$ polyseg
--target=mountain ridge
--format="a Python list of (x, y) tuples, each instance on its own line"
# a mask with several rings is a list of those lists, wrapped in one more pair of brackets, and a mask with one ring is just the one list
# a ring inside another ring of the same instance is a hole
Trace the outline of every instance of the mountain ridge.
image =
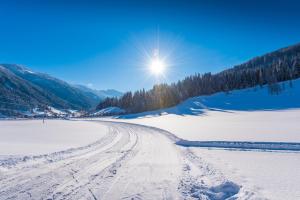
[(33, 109), (38, 108), (42, 110), (50, 106), (60, 109), (87, 110), (93, 109), (103, 98), (100, 97), (75, 87), (65, 81), (49, 75), (45, 73), (35, 72), (28, 68), (22, 65), (12, 64), (0, 64), (0, 90), (1, 94), (0, 99), (0, 113), (10, 116), (21, 116), (28, 112), (32, 112)]
[(79, 88), (77, 89), (79, 89), (84, 91), (93, 93), (94, 94), (100, 98), (101, 99), (105, 99), (107, 97), (119, 97), (123, 95), (123, 93), (114, 89), (110, 89), (102, 90), (91, 88), (87, 86), (80, 84), (76, 84), (72, 86)]

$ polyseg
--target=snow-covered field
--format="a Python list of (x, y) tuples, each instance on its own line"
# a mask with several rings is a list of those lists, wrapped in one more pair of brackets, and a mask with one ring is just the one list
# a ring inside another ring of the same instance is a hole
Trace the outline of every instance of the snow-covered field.
[(191, 148), (191, 151), (211, 165), (218, 171), (228, 177), (233, 181), (242, 185), (248, 188), (253, 192), (269, 199), (276, 199), (280, 200), (285, 199), (300, 199), (300, 192), (299, 188), (300, 184), (300, 174), (299, 170), (300, 162), (300, 153), (296, 152), (278, 152), (246, 151), (239, 151), (214, 149), (196, 148)]
[(83, 146), (87, 145), (96, 141), (103, 137), (107, 131), (107, 127), (103, 126), (98, 123), (92, 123), (80, 121), (77, 122), (68, 120), (45, 120), (45, 123), (41, 120), (0, 120), (0, 156), (7, 155), (36, 155), (50, 153)]
[[(300, 164), (300, 130), (299, 126), (300, 114), (300, 109), (292, 109), (288, 110), (264, 111), (234, 111), (226, 112), (222, 111), (202, 110), (206, 113), (198, 116), (192, 115), (180, 115), (168, 114), (160, 116), (128, 119), (109, 119), (115, 121), (123, 121), (131, 123), (145, 125), (166, 130), (183, 139), (175, 143), (182, 145), (180, 148), (192, 153), (192, 155), (186, 154), (185, 157), (191, 156), (194, 160), (186, 167), (189, 169), (198, 166), (201, 170), (194, 173), (192, 183), (194, 184), (188, 186), (189, 190), (194, 191), (193, 188), (203, 188), (196, 183), (201, 182), (200, 178), (213, 174), (218, 178), (210, 177), (213, 180), (225, 178), (240, 186), (239, 195), (235, 195), (243, 199), (273, 199), (277, 200), (288, 199), (292, 200), (296, 199), (300, 199), (299, 186), (300, 188), (300, 172), (299, 168)], [(199, 190), (191, 195), (197, 197)], [(207, 145), (211, 146), (210, 148), (200, 147)], [(286, 149), (293, 149), (297, 151), (286, 151)], [(219, 199), (214, 197), (209, 197), (209, 199)], [(273, 149), (283, 149), (278, 151)], [(197, 159), (197, 164), (193, 163)], [(232, 141), (241, 141), (240, 143)]]
[(299, 124), (300, 120), (300, 109), (279, 110), (271, 111), (229, 111), (221, 110), (223, 111), (206, 110), (204, 109), (202, 114), (198, 115), (182, 115), (168, 114), (159, 116), (128, 119), (118, 119), (115, 121), (121, 121), (146, 125), (164, 129), (174, 134), (183, 139), (195, 141), (242, 141), (265, 142), (300, 142), (300, 128)]
[[(177, 138), (162, 130), (132, 124), (111, 122), (97, 122), (108, 127), (106, 134), (97, 142), (87, 146), (40, 156), (25, 157), (18, 160), (8, 158), (0, 161), (0, 199), (115, 199), (197, 199), (201, 198), (212, 199), (225, 199), (233, 196), (247, 198), (251, 192), (221, 174), (211, 172), (211, 168), (187, 149), (175, 145)], [(86, 122), (91, 124), (96, 122)]]
[[(111, 118), (101, 118), (73, 120), (46, 120), (44, 125), (41, 120), (0, 121), (0, 199), (100, 199), (203, 199), (207, 200), (260, 199), (291, 200), (300, 199), (299, 189), (300, 185), (300, 129), (298, 124), (300, 117), (299, 80), (296, 80), (292, 87), (275, 97), (266, 95), (266, 88), (235, 91), (230, 94), (218, 94), (210, 96), (192, 98), (175, 107), (163, 110)], [(240, 98), (244, 92), (248, 98)], [(252, 102), (250, 97), (257, 98)], [(232, 103), (237, 101), (239, 105)]]
[[(156, 111), (122, 116), (114, 118), (106, 118), (105, 120), (119, 121), (149, 126), (154, 127), (168, 131), (180, 138), (176, 143), (182, 146), (182, 148), (193, 153), (192, 157), (207, 165), (208, 171), (218, 174), (241, 185), (240, 195), (245, 188), (248, 194), (254, 198), (280, 199), (300, 199), (299, 186), (300, 188), (300, 171), (298, 167), (300, 164), (300, 128), (299, 124), (300, 118), (300, 80), (295, 80), (292, 88), (288, 88), (276, 96), (268, 94), (267, 87), (234, 91), (229, 94), (220, 93), (210, 96), (198, 97), (192, 98), (175, 107)], [(240, 199), (245, 199), (244, 195)]]
[[(235, 198), (242, 199), (283, 199), (299, 199), (299, 193), (297, 189), (300, 184), (300, 174), (298, 168), (300, 163), (298, 151), (244, 151), (240, 149), (235, 151), (208, 149), (196, 147), (184, 147), (176, 144), (180, 139), (170, 133), (160, 129), (120, 122), (88, 121), (73, 121), (73, 126), (84, 126), (81, 130), (86, 131), (88, 126), (99, 126), (100, 133), (93, 143), (84, 146), (42, 155), (28, 156), (23, 153), (23, 157), (17, 157), (3, 156), (0, 160), (0, 199), (108, 199), (225, 199)], [(4, 123), (36, 124), (36, 121), (5, 121)], [(58, 122), (53, 121), (53, 129), (60, 128), (57, 124), (67, 124), (71, 121), (62, 120)], [(32, 146), (32, 151), (44, 150), (42, 146)], [(53, 133), (52, 138), (60, 139), (61, 135)], [(26, 137), (34, 139), (32, 134)]]

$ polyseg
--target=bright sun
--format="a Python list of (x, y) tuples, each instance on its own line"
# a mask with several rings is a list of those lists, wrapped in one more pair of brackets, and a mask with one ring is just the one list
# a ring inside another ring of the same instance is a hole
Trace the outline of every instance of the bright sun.
[(163, 61), (158, 58), (155, 58), (151, 60), (150, 67), (151, 72), (156, 75), (160, 75), (164, 73), (166, 66)]

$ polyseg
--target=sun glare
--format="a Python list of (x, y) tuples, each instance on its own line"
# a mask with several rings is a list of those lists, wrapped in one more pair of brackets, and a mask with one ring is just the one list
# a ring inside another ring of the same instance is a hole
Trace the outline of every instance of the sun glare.
[(166, 66), (164, 62), (158, 58), (155, 58), (151, 60), (150, 66), (150, 70), (153, 74), (158, 75), (162, 75), (165, 71)]

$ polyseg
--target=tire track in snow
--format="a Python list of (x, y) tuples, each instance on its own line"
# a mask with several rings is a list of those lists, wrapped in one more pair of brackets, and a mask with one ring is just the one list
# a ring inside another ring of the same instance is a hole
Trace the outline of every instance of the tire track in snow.
[[(98, 181), (97, 177), (101, 177), (99, 180), (105, 180), (102, 184), (104, 185), (108, 185), (107, 178), (108, 177), (113, 177), (112, 174), (115, 174), (115, 171), (117, 167), (121, 166), (121, 163), (125, 161), (127, 158), (128, 153), (130, 153), (130, 150), (133, 149), (137, 141), (133, 136), (126, 132), (122, 132), (119, 128), (112, 125), (111, 125), (115, 131), (122, 135), (123, 135), (123, 139), (119, 141), (120, 142), (105, 151), (106, 155), (110, 156), (112, 153), (120, 151), (119, 155), (120, 156), (115, 158), (113, 162), (110, 163), (103, 168), (99, 167), (101, 166), (96, 166), (98, 172), (90, 175), (86, 182), (82, 181), (83, 178), (81, 178), (81, 182), (85, 183), (79, 186), (81, 187), (78, 187), (72, 190), (68, 193), (63, 195), (63, 199), (71, 199), (88, 198), (84, 192), (84, 188), (88, 188), (87, 189), (91, 194), (93, 198), (94, 199), (98, 199), (97, 196), (98, 196), (96, 191), (94, 185), (101, 185), (101, 183), (102, 182), (98, 182)], [(82, 170), (84, 174), (82, 175), (86, 177), (86, 171), (89, 171), (89, 169), (87, 170)], [(59, 200), (61, 196), (57, 196)], [(102, 193), (100, 196), (102, 200)]]
[[(15, 171), (1, 177), (0, 187), (1, 185), (0, 199), (5, 199), (11, 197), (19, 199), (29, 199), (19, 192), (20, 190), (29, 191), (33, 191), (30, 193), (36, 193), (33, 199), (43, 196), (47, 196), (50, 198), (59, 198), (63, 199), (67, 197), (68, 193), (74, 193), (75, 190), (80, 190), (81, 184), (76, 182), (82, 182), (89, 183), (89, 176), (102, 170), (113, 163), (120, 157), (122, 157), (122, 153), (118, 152), (118, 151), (129, 142), (129, 136), (125, 133), (119, 133), (113, 128), (110, 129), (111, 140), (102, 147), (102, 142), (91, 150), (77, 156), (68, 157), (65, 159), (60, 160), (56, 162), (44, 163), (35, 165), (34, 161), (30, 167), (30, 161), (27, 163), (25, 168), (16, 168), (11, 170)], [(74, 173), (74, 169), (77, 169), (78, 173)], [(73, 179), (76, 174), (78, 180)]]
[(107, 199), (179, 199), (179, 192), (177, 191), (178, 175), (181, 171), (180, 167), (181, 163), (176, 146), (165, 135), (150, 128), (137, 125), (123, 123), (122, 126), (132, 129), (132, 131), (137, 132), (140, 138), (137, 149), (136, 155), (126, 163), (126, 165), (121, 168), (118, 173), (118, 179), (110, 188), (106, 194)]
[(170, 133), (160, 129), (139, 125), (116, 122), (99, 122), (109, 127), (109, 131), (105, 137), (92, 145), (63, 152), (28, 159), (24, 162), (16, 162), (11, 165), (6, 165), (8, 169), (0, 174), (0, 200), (9, 199), (96, 199), (196, 199), (202, 198), (215, 200), (238, 197), (243, 191), (242, 187), (228, 180), (219, 172), (200, 158), (194, 155), (189, 149), (175, 144), (178, 139)]
[[(8, 171), (8, 173), (0, 178), (0, 185), (3, 190), (5, 190), (5, 186), (13, 185), (14, 181), (17, 182), (14, 184), (21, 184), (20, 180), (25, 179), (26, 182), (26, 177), (30, 177), (33, 168), (41, 168), (48, 165), (50, 166), (52, 165), (56, 166), (52, 163), (57, 163), (57, 169), (59, 166), (63, 166), (67, 167), (73, 163), (71, 162), (76, 162), (75, 157), (85, 156), (90, 153), (95, 152), (95, 148), (100, 151), (104, 151), (106, 147), (107, 148), (112, 144), (114, 140), (117, 140), (117, 135), (111, 129), (105, 138), (99, 141), (85, 147), (81, 147), (74, 150), (74, 152), (68, 150), (60, 152), (56, 152), (52, 154), (48, 155), (34, 156), (34, 158), (26, 160), (25, 162), (13, 163), (13, 166), (8, 166), (8, 168), (15, 167)], [(39, 170), (35, 170), (35, 176), (39, 176), (39, 173), (44, 173), (47, 171)], [(22, 170), (22, 174), (18, 173)], [(52, 168), (49, 172), (53, 171)], [(50, 157), (52, 159), (47, 159)], [(1, 196), (1, 191), (0, 194)]]

